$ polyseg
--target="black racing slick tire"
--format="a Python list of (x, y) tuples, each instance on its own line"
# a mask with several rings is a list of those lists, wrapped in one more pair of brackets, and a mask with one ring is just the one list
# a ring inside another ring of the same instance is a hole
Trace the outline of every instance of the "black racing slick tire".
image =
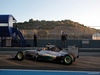
[(65, 55), (63, 59), (64, 64), (69, 65), (71, 65), (73, 62), (73, 60), (71, 56), (69, 55)]
[(22, 61), (24, 58), (23, 52), (22, 51), (18, 51), (18, 52), (15, 57), (17, 60)]

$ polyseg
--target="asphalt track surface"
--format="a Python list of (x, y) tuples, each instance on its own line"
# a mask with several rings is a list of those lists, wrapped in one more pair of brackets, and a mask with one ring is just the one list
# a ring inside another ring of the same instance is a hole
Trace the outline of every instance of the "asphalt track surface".
[(58, 70), (62, 71), (60, 70), (65, 71), (99, 71), (100, 73), (100, 53), (92, 53), (86, 52), (84, 53), (80, 53), (80, 57), (76, 59), (76, 60), (73, 64), (68, 66), (69, 65), (65, 65), (61, 63), (52, 62), (42, 61), (41, 62), (32, 60), (26, 60), (26, 59), (22, 61), (20, 61), (13, 59), (12, 58), (10, 54), (0, 54), (0, 69), (20, 69), (24, 70), (22, 69), (27, 70)]

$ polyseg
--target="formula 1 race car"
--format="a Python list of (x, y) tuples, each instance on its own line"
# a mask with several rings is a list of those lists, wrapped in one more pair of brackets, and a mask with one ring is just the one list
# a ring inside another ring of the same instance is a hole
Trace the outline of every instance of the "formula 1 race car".
[(78, 48), (73, 46), (69, 47), (67, 48), (69, 49), (63, 49), (54, 45), (50, 45), (48, 46), (47, 46), (44, 48), (32, 50), (18, 51), (16, 55), (13, 57), (16, 58), (18, 60), (22, 61), (25, 57), (27, 59), (31, 58), (35, 60), (39, 60), (52, 61), (56, 61), (61, 62), (67, 65), (71, 65), (75, 60), (75, 59), (79, 57), (79, 55)]

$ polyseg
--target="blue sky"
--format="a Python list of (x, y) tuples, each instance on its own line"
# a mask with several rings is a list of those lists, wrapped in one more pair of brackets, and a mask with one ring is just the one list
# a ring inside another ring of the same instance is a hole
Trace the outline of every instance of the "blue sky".
[(64, 20), (69, 19), (73, 21), (78, 22), (81, 24), (85, 24), (83, 25), (93, 27), (99, 26), (97, 27), (100, 28), (100, 0), (0, 0), (0, 14), (11, 14), (16, 18), (17, 22), (22, 22), (27, 21), (32, 18), (34, 20), (56, 20), (54, 21), (60, 20)]

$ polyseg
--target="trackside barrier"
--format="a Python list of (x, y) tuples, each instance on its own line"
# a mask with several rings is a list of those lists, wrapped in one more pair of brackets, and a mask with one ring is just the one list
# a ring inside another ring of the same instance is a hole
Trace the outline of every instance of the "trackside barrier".
[(46, 70), (0, 70), (0, 75), (100, 75), (100, 72), (92, 72), (78, 71), (56, 71), (52, 70), (54, 71)]

